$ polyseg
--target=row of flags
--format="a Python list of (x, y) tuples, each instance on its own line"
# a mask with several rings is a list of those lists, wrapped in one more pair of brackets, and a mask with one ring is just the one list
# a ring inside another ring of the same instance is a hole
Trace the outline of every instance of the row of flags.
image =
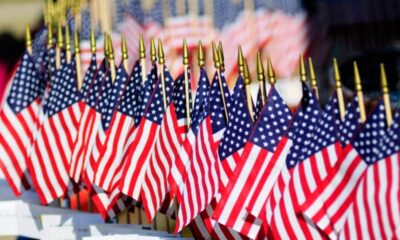
[[(123, 35), (121, 39), (121, 62), (115, 62), (112, 37), (105, 33), (104, 54), (99, 65), (94, 32), (90, 44), (90, 66), (81, 74), (79, 35), (75, 32), (73, 54), (69, 40), (62, 44), (63, 32), (60, 25), (56, 45), (50, 29), (45, 29), (48, 36), (48, 43), (37, 44), (27, 30), (27, 47), (5, 95), (0, 114), (0, 167), (15, 194), (19, 195), (23, 188), (34, 188), (42, 204), (46, 205), (60, 198), (67, 198), (86, 188), (90, 192), (92, 201), (105, 219), (115, 217), (118, 213), (132, 205), (144, 208), (148, 221), (152, 221), (158, 211), (176, 219), (175, 233), (189, 225), (195, 237), (224, 239), (293, 238), (399, 238), (400, 210), (399, 152), (400, 148), (399, 130), (400, 114), (392, 116), (385, 72), (381, 65), (383, 97), (379, 99), (374, 110), (367, 116), (364, 105), (361, 82), (356, 62), (354, 66), (356, 94), (345, 107), (338, 69), (335, 64), (336, 89), (325, 106), (321, 106), (318, 100), (318, 90), (315, 80), (308, 86), (307, 79), (316, 80), (311, 60), (308, 78), (302, 56), (299, 63), (303, 97), (294, 110), (288, 106), (275, 87), (275, 76), (272, 62), (268, 58), (266, 74), (260, 55), (257, 59), (257, 77), (261, 85), (255, 102), (250, 95), (250, 77), (248, 64), (239, 47), (238, 76), (233, 91), (229, 90), (225, 76), (223, 44), (212, 46), (215, 72), (210, 82), (208, 77), (204, 52), (200, 41), (197, 49), (200, 72), (196, 91), (191, 87), (188, 46), (185, 40), (183, 46), (183, 73), (176, 78), (169, 72), (161, 39), (156, 49), (154, 38), (150, 40), (150, 72), (146, 71), (146, 63), (142, 57), (129, 69), (127, 49), (129, 44)], [(144, 38), (139, 37), (139, 53), (144, 51)], [(38, 51), (42, 58), (39, 62), (31, 53)], [(64, 31), (68, 37), (70, 30), (67, 26)]]

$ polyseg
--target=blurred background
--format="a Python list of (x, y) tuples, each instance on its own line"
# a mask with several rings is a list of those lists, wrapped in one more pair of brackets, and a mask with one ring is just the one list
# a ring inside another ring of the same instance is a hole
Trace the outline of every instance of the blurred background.
[[(222, 41), (225, 57), (225, 74), (231, 86), (235, 82), (237, 75), (236, 61), (238, 44), (242, 47), (252, 73), (252, 80), (256, 84), (256, 53), (260, 49), (264, 60), (270, 55), (278, 79), (285, 81), (293, 81), (298, 79), (298, 63), (300, 54), (312, 58), (316, 70), (321, 100), (325, 101), (334, 85), (332, 70), (332, 57), (338, 58), (343, 83), (349, 95), (353, 86), (353, 77), (352, 60), (358, 61), (364, 92), (368, 99), (373, 99), (380, 95), (379, 72), (379, 63), (384, 61), (388, 78), (392, 101), (398, 106), (400, 85), (400, 27), (400, 1), (396, 0), (305, 0), (301, 1), (297, 0), (91, 0), (69, 1), (65, 0), (65, 6), (69, 4), (74, 7), (63, 19), (63, 23), (80, 30), (83, 48), (88, 45), (90, 29), (96, 29), (98, 37), (98, 46), (102, 44), (102, 31), (115, 33), (114, 44), (118, 50), (119, 32), (125, 32), (127, 37), (131, 64), (138, 59), (138, 35), (142, 32), (148, 44), (150, 37), (161, 38), (166, 52), (167, 65), (175, 77), (183, 70), (181, 57), (182, 39), (186, 39), (191, 50), (192, 62), (192, 80), (195, 87), (197, 70), (196, 55), (198, 39), (202, 41), (204, 47), (210, 51), (211, 41)], [(45, 12), (56, 11), (50, 8), (52, 1), (36, 0), (1, 0), (0, 5), (0, 86), (2, 90), (24, 49), (25, 24), (29, 24), (38, 37), (44, 32), (42, 28), (45, 18)], [(208, 54), (209, 70), (212, 75), (212, 55)]]

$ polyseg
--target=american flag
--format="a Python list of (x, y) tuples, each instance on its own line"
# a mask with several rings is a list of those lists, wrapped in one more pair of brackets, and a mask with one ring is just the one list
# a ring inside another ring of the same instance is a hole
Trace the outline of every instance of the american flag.
[(195, 133), (198, 127), (195, 123), (198, 124), (198, 122), (194, 122), (193, 119), (196, 119), (196, 115), (200, 113), (203, 102), (208, 98), (208, 93), (210, 85), (205, 69), (201, 68), (200, 72), (199, 83), (197, 92), (193, 111), (191, 112), (191, 116), (192, 122), (189, 131), (183, 144), (179, 151), (179, 154), (172, 166), (168, 179), (170, 186), (172, 195), (176, 197), (179, 203), (182, 199), (183, 183), (183, 179), (189, 165), (189, 156), (191, 156), (194, 147), (195, 141)]
[[(167, 109), (164, 116), (151, 157), (149, 161), (149, 166), (145, 174), (144, 181), (142, 188), (141, 197), (148, 221), (149, 220), (153, 219), (158, 209), (160, 209), (163, 203), (166, 198), (166, 194), (169, 194), (169, 186), (167, 181), (170, 169), (176, 158), (179, 150), (186, 136), (188, 125), (186, 106), (186, 99), (188, 99), (191, 107), (190, 82), (189, 80), (189, 96), (185, 96), (185, 78), (182, 74), (175, 82), (172, 96), (172, 100)], [(188, 75), (188, 80), (190, 79)]]
[[(318, 175), (318, 171), (312, 172), (319, 165), (330, 161), (329, 156), (334, 163), (337, 158), (337, 154), (335, 151), (335, 142), (340, 151), (340, 144), (337, 137), (334, 125), (336, 121), (329, 110), (322, 115), (320, 111), (318, 102), (314, 94), (309, 90), (304, 94), (311, 97), (303, 96), (303, 106), (301, 112), (296, 113), (300, 116), (292, 134), (294, 142), (286, 160), (286, 167), (283, 168), (279, 179), (275, 185), (273, 193), (268, 201), (273, 202), (266, 211), (273, 217), (268, 217), (269, 229), (268, 236), (272, 236), (278, 238), (310, 238), (317, 239), (323, 237), (314, 224), (300, 213), (296, 214), (296, 195), (301, 195), (302, 191), (309, 187), (308, 183), (313, 182)], [(327, 107), (333, 110), (334, 104), (337, 104), (337, 99), (333, 98)], [(304, 107), (305, 98), (309, 105)], [(333, 150), (328, 148), (333, 146)], [(321, 151), (326, 150), (325, 154)], [(315, 168), (310, 170), (311, 166)]]
[(88, 69), (85, 74), (81, 91), (81, 93), (83, 104), (83, 108), (81, 117), (79, 121), (79, 125), (76, 139), (75, 140), (73, 150), (71, 157), (71, 162), (69, 174), (72, 180), (76, 183), (80, 183), (81, 178), (84, 166), (83, 158), (77, 156), (81, 155), (83, 150), (82, 145), (87, 137), (87, 135), (90, 131), (90, 128), (86, 124), (90, 118), (90, 114), (89, 95), (92, 87), (95, 83), (95, 75), (97, 71), (97, 65), (96, 54), (92, 54), (90, 64)]
[(378, 150), (378, 159), (368, 167), (365, 174), (358, 185), (353, 204), (343, 228), (339, 236), (340, 239), (365, 239), (369, 238), (380, 239), (400, 239), (400, 233), (397, 226), (400, 226), (400, 211), (399, 207), (400, 197), (400, 163), (399, 159), (400, 155), (399, 128), (400, 114), (398, 113), (389, 129), (387, 135), (383, 138), (381, 143), (374, 147)]
[[(219, 168), (219, 177), (220, 183), (219, 188), (219, 192), (223, 192), (230, 179), (243, 151), (244, 144), (246, 144), (252, 130), (253, 124), (248, 111), (246, 102), (245, 91), (243, 83), (243, 78), (239, 77), (234, 88), (232, 98), (232, 107), (229, 116), (229, 120), (225, 131), (218, 148), (219, 159), (221, 160), (221, 164)], [(238, 233), (231, 229), (230, 229), (211, 218), (214, 212), (214, 209), (220, 197), (217, 195), (215, 199), (200, 215), (205, 226), (212, 237), (218, 239), (236, 239), (243, 238)], [(195, 218), (196, 223), (200, 221)]]
[[(253, 195), (261, 197), (268, 196), (271, 188), (284, 164), (284, 160), (291, 145), (291, 141), (287, 137), (283, 137), (291, 117), (290, 111), (273, 86), (269, 93), (267, 102), (256, 124), (248, 142), (245, 146), (242, 155), (241, 160), (238, 164), (231, 179), (230, 180), (222, 197), (215, 210), (213, 218), (220, 223), (237, 231), (251, 238), (255, 238), (257, 236), (261, 226), (261, 221), (246, 221), (248, 215), (245, 209)], [(260, 181), (260, 177), (265, 173), (269, 173), (267, 177)], [(257, 191), (257, 187), (262, 187), (263, 191)]]
[(82, 90), (87, 94), (84, 97), (85, 105), (82, 112), (81, 118), (79, 122), (78, 134), (74, 144), (73, 151), (71, 157), (71, 162), (70, 175), (75, 183), (80, 183), (81, 179), (88, 174), (92, 174), (91, 170), (87, 168), (91, 150), (94, 143), (97, 129), (95, 129), (95, 122), (100, 121), (100, 113), (96, 111), (96, 107), (99, 95), (101, 95), (101, 88), (106, 72), (104, 61), (97, 69), (96, 55), (92, 55), (92, 59), (91, 66), (85, 75), (85, 78), (93, 78), (87, 93), (83, 86)]
[(76, 137), (83, 104), (80, 103), (81, 96), (77, 87), (75, 67), (75, 62), (63, 64), (61, 69), (57, 72), (57, 76), (52, 80), (49, 95), (43, 107), (46, 117), (40, 129), (34, 145), (30, 159), (28, 162), (28, 167), (36, 190), (42, 203), (47, 204), (64, 195), (70, 182), (68, 173), (70, 166), (70, 160), (73, 144)]
[[(95, 173), (93, 183), (106, 191), (110, 191), (114, 177), (116, 176), (120, 161), (116, 157), (119, 152), (121, 152), (125, 144), (126, 137), (130, 129), (132, 123), (131, 118), (127, 119), (125, 115), (117, 111), (122, 96), (125, 90), (126, 84), (128, 81), (128, 76), (122, 63), (117, 70), (116, 76), (111, 89), (106, 90), (108, 93), (108, 103), (103, 106), (101, 118), (101, 125), (97, 131), (96, 142), (92, 150), (92, 154), (95, 159), (96, 165)], [(128, 120), (126, 123), (124, 119)]]
[[(143, 85), (141, 78), (140, 79), (140, 86), (138, 83), (137, 88), (138, 93), (139, 91), (139, 97), (138, 99), (139, 103), (138, 107), (135, 112), (135, 122), (137, 126), (139, 125), (141, 121), (147, 107), (147, 105), (156, 85), (158, 79), (157, 78), (157, 66), (158, 65), (154, 64), (151, 69), (150, 73), (148, 74), (145, 82), (143, 86), (142, 83)], [(141, 77), (141, 72), (140, 75)]]
[[(369, 166), (377, 160), (377, 152), (374, 147), (381, 142), (381, 138), (386, 134), (385, 113), (383, 101), (380, 101), (376, 108), (362, 128), (357, 134), (351, 144), (347, 145), (343, 150), (343, 152), (332, 171), (328, 172), (324, 184), (317, 186), (315, 195), (309, 198), (309, 200), (299, 207), (317, 226), (329, 236), (333, 236), (339, 233), (342, 229), (355, 195), (355, 190), (360, 180)], [(330, 218), (330, 222), (326, 221), (326, 217)], [(324, 204), (321, 204), (321, 198)]]
[(17, 71), (13, 77), (11, 87), (2, 105), (2, 109), (0, 113), (0, 167), (15, 195), (20, 195), (23, 187), (28, 188), (29, 184), (27, 180), (27, 167), (26, 162), (28, 158), (27, 148), (32, 144), (33, 136), (33, 131), (37, 124), (42, 91), (41, 86), (41, 81), (38, 73), (35, 68), (34, 63), (28, 52), (25, 52), (20, 62)]
[(353, 138), (359, 128), (360, 124), (361, 124), (361, 120), (359, 117), (359, 105), (357, 96), (356, 95), (352, 97), (351, 101), (347, 104), (345, 116), (343, 121), (336, 121), (336, 126), (337, 126), (341, 142), (343, 147), (349, 144)]
[[(173, 89), (173, 80), (166, 67), (164, 70), (164, 80), (165, 92), (162, 88), (162, 81), (160, 78), (156, 83), (156, 87), (152, 94), (148, 103), (143, 117), (138, 127), (137, 126), (135, 137), (126, 153), (122, 175), (119, 187), (122, 193), (136, 200), (139, 200), (140, 192), (143, 183), (145, 171), (147, 170), (148, 165), (155, 142), (155, 137), (147, 137), (150, 136), (157, 136), (165, 110), (163, 107), (163, 97), (167, 99), (167, 105), (170, 102)], [(151, 79), (147, 79), (146, 83), (151, 82)], [(163, 92), (167, 95), (163, 96)]]

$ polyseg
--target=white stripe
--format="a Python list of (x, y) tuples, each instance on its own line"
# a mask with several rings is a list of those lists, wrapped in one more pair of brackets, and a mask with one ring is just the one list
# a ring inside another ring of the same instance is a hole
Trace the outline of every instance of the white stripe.
[(386, 234), (386, 236), (390, 235), (391, 230), (390, 228), (389, 219), (388, 208), (386, 205), (386, 194), (389, 189), (388, 188), (388, 180), (385, 161), (392, 161), (392, 158), (388, 159), (384, 159), (378, 162), (378, 176), (375, 176), (379, 179), (380, 191), (377, 193), (379, 200), (378, 206), (381, 211), (381, 215), (380, 217), (382, 221), (384, 230)]
[[(327, 171), (326, 171), (328, 166), (325, 166), (325, 162), (322, 153), (322, 152), (324, 150), (320, 151), (316, 154), (315, 155), (316, 160), (315, 163), (317, 167), (318, 171), (318, 176), (319, 174), (320, 179), (325, 179), (327, 175)], [(328, 154), (329, 152), (330, 145), (327, 150), (328, 150)], [(329, 159), (330, 160), (331, 160), (330, 156)]]
[(392, 207), (392, 212), (391, 214), (395, 224), (397, 237), (400, 237), (400, 213), (400, 206), (399, 208), (400, 201), (399, 197), (400, 187), (400, 176), (399, 178), (400, 172), (398, 153), (397, 153), (391, 156), (392, 166), (392, 188), (390, 192), (390, 204)]
[(333, 144), (329, 146), (327, 150), (328, 150), (328, 154), (330, 163), (332, 165), (329, 167), (333, 167), (336, 163), (338, 159), (338, 155), (336, 151), (335, 144)]
[[(366, 192), (367, 201), (365, 204), (368, 209), (369, 209), (368, 213), (370, 216), (372, 223), (373, 234), (372, 238), (376, 239), (380, 239), (382, 235), (381, 234), (379, 230), (379, 225), (378, 218), (381, 216), (378, 216), (377, 211), (376, 204), (374, 196), (376, 191), (375, 186), (375, 179), (379, 177), (380, 176), (374, 176), (374, 168), (378, 166), (368, 167), (364, 180), (367, 182), (368, 189), (367, 187)], [(362, 187), (361, 184), (360, 187)]]

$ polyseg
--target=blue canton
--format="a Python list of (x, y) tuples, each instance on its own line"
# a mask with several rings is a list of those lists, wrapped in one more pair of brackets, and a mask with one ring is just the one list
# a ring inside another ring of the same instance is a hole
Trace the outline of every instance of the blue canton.
[(62, 111), (72, 105), (78, 102), (81, 98), (77, 85), (76, 78), (75, 61), (72, 59), (71, 63), (62, 65), (62, 66), (57, 73), (57, 76), (53, 80), (49, 94), (48, 99), (44, 106), (44, 110), (46, 114), (50, 117)]
[[(152, 95), (148, 104), (148, 108), (146, 110), (145, 114), (145, 118), (150, 121), (154, 122), (160, 125), (163, 118), (164, 113), (165, 109), (164, 110), (163, 95), (161, 78), (156, 82), (156, 87)], [(173, 87), (174, 81), (168, 70), (167, 70), (165, 66), (164, 71), (165, 92), (167, 101), (167, 107), (170, 102), (171, 100), (171, 94), (173, 90)]]
[(141, 70), (138, 60), (135, 64), (131, 74), (125, 90), (120, 103), (118, 106), (118, 111), (124, 114), (133, 118), (135, 117), (135, 112), (138, 106), (138, 94), (140, 93), (141, 85), (141, 77), (140, 79), (141, 73), (140, 74)]
[(97, 104), (99, 97), (100, 94), (101, 96), (101, 87), (106, 74), (106, 70), (105, 61), (103, 60), (96, 74), (95, 74), (93, 82), (88, 94), (87, 100), (87, 104), (92, 108), (96, 109)]
[(392, 125), (388, 128), (387, 133), (382, 140), (381, 143), (375, 146), (378, 152), (378, 160), (384, 159), (384, 158), (392, 155), (395, 153), (400, 151), (400, 136), (399, 138), (400, 130), (400, 112), (398, 111), (395, 115), (393, 119)]
[(157, 79), (157, 67), (154, 63), (150, 72), (147, 77), (143, 87), (142, 86), (141, 92), (139, 95), (139, 103), (138, 110), (135, 112), (136, 118), (138, 121), (138, 126), (141, 119), (145, 112), (148, 103), (152, 93), (153, 93)]
[(220, 143), (218, 150), (219, 156), (221, 160), (226, 159), (226, 158), (239, 150), (244, 147), (250, 135), (253, 125), (250, 115), (247, 108), (246, 101), (246, 97), (244, 91), (243, 77), (239, 77), (236, 83), (232, 97), (233, 104), (229, 118), (228, 124), (225, 131)]
[(204, 68), (201, 68), (200, 73), (198, 88), (195, 101), (195, 106), (193, 112), (192, 110), (191, 124), (190, 129), (196, 136), (199, 129), (201, 123), (207, 115), (209, 110), (209, 97), (208, 99), (210, 89), (209, 78), (208, 80), (207, 74)]
[(84, 77), (82, 86), (81, 90), (81, 94), (85, 101), (89, 100), (88, 99), (89, 90), (94, 80), (94, 77), (97, 71), (97, 62), (96, 55), (95, 53), (91, 55), (91, 58), (89, 66), (86, 72)]
[[(186, 111), (186, 105), (185, 84), (185, 79), (184, 74), (181, 74), (175, 82), (174, 86), (174, 90), (172, 94), (172, 101), (174, 105), (175, 109), (175, 112), (178, 120), (181, 119), (186, 119), (187, 114)], [(190, 73), (188, 73), (188, 83), (189, 93), (188, 91), (189, 97), (189, 107), (190, 109), (192, 105), (191, 96)], [(190, 117), (190, 112), (189, 115)]]
[(41, 94), (40, 87), (40, 80), (32, 59), (30, 55), (26, 52), (25, 52), (20, 62), (17, 70), (14, 76), (12, 84), (11, 89), (7, 98), (7, 102), (10, 107), (15, 114), (19, 113), (21, 111), (30, 105)]
[(352, 101), (347, 104), (345, 117), (343, 121), (339, 123), (338, 128), (339, 128), (340, 140), (342, 144), (342, 146), (344, 146), (350, 143), (350, 142), (353, 138), (356, 131), (360, 125), (361, 121), (359, 117), (359, 109), (358, 100), (357, 96), (353, 96)]
[[(218, 74), (215, 74), (214, 77), (213, 82), (211, 86), (210, 93), (210, 100), (211, 116), (212, 130), (214, 134), (226, 128), (227, 123), (225, 117), (225, 111), (221, 95)], [(229, 110), (231, 106), (230, 101), (231, 101), (230, 96), (229, 89), (228, 89), (224, 78), (221, 75), (221, 81), (223, 86), (224, 96), (228, 114), (228, 119), (229, 117)], [(228, 104), (229, 101), (229, 106)]]
[(310, 90), (307, 85), (303, 84), (303, 96), (298, 110), (291, 124), (287, 133), (288, 138), (293, 141), (292, 147), (290, 149), (286, 159), (286, 164), (288, 169), (295, 166), (299, 161), (304, 160), (309, 156), (313, 138), (321, 116), (321, 112), (320, 107), (318, 101), (315, 96)]
[(263, 109), (259, 118), (255, 125), (253, 132), (250, 138), (251, 142), (256, 145), (271, 152), (274, 152), (277, 145), (281, 138), (287, 130), (288, 124), (292, 117), (289, 109), (274, 87), (272, 87), (269, 93), (266, 105)]

